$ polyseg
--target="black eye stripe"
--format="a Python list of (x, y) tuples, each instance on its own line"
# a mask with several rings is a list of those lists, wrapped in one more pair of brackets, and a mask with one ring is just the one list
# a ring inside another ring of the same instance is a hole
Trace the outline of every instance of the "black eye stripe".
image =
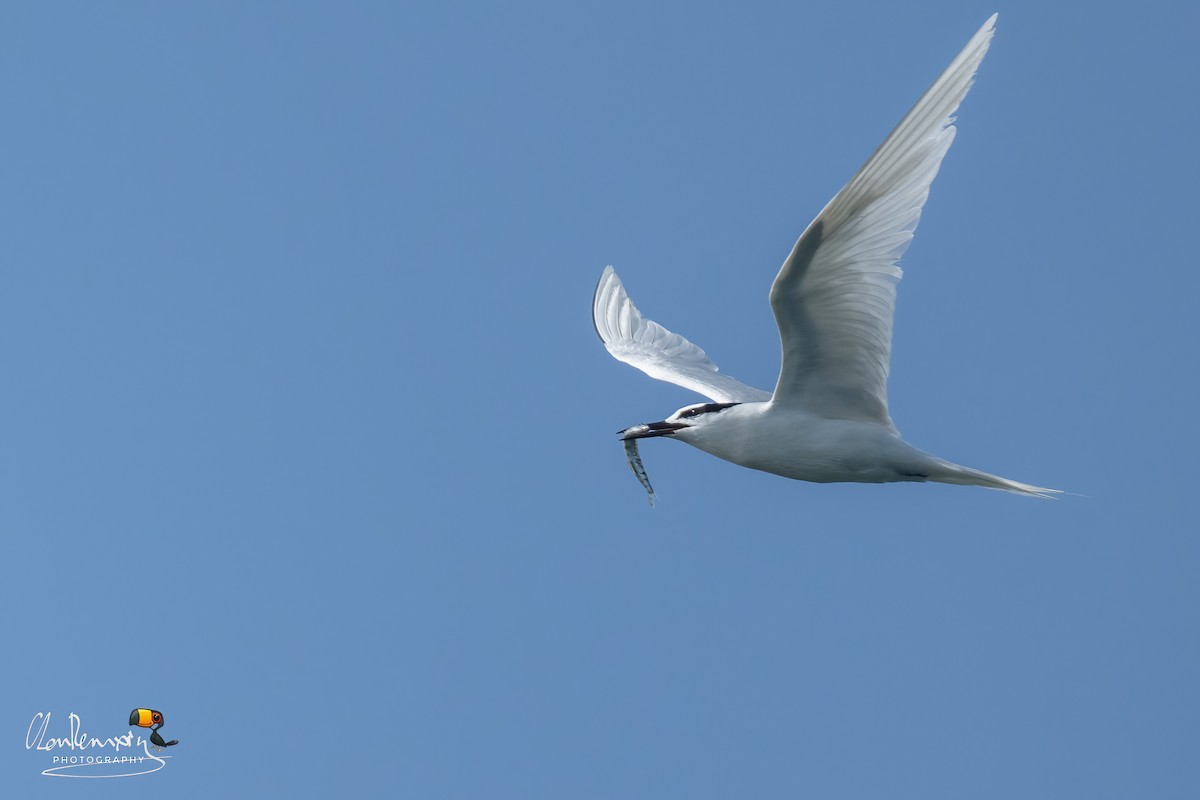
[(728, 403), (712, 403), (690, 408), (680, 414), (680, 418), (688, 418), (697, 416), (701, 414), (718, 411), (741, 404), (736, 402), (730, 402)]

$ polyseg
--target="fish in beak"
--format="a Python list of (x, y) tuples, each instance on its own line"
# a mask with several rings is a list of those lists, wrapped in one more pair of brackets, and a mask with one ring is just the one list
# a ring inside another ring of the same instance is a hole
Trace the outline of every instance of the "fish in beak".
[(662, 421), (636, 425), (618, 432), (622, 439), (626, 441), (670, 435), (681, 428), (689, 427), (686, 423)]

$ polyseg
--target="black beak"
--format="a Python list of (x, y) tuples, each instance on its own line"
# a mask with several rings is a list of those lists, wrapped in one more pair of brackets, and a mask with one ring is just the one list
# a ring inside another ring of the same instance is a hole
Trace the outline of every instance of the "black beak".
[(657, 437), (669, 435), (680, 429), (687, 427), (686, 423), (662, 421), (633, 426), (618, 432), (623, 440), (630, 440)]

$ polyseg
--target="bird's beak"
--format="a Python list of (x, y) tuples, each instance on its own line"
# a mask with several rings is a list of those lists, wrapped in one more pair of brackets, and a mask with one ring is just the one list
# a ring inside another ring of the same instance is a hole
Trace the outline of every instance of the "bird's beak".
[(685, 423), (663, 421), (636, 425), (618, 432), (623, 440), (631, 440), (656, 437), (669, 435), (680, 429), (688, 427)]

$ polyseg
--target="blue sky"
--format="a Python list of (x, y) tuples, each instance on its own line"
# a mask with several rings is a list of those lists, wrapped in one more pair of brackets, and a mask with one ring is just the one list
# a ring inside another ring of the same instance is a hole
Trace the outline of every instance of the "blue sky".
[[(8, 4), (0, 15), (0, 88), (5, 105), (0, 288), (2, 593), (7, 646), (0, 784), (11, 797), (78, 795), (77, 783), (40, 776), (50, 756), (22, 745), (31, 718), (49, 711), (58, 737), (72, 711), (95, 736), (124, 734), (131, 707), (162, 709), (173, 759), (155, 775), (85, 784), (88, 796), (347, 796), (438, 798), (1023, 797), (1192, 798), (1200, 781), (1200, 583), (1194, 480), (1196, 368), (1196, 7), (1192, 4), (946, 3), (907, 4), (211, 3)], [(769, 388), (779, 365), (767, 288), (795, 238), (993, 10), (999, 27), (903, 266), (890, 388), (892, 414), (909, 442), (962, 464), (1084, 495), (1052, 503), (961, 486), (815, 486), (741, 469), (674, 442), (647, 442), (641, 450), (661, 503), (650, 511), (612, 433), (698, 399), (611, 360), (592, 331), (589, 300), (600, 270), (613, 263), (644, 313), (695, 340), (731, 375)]]

